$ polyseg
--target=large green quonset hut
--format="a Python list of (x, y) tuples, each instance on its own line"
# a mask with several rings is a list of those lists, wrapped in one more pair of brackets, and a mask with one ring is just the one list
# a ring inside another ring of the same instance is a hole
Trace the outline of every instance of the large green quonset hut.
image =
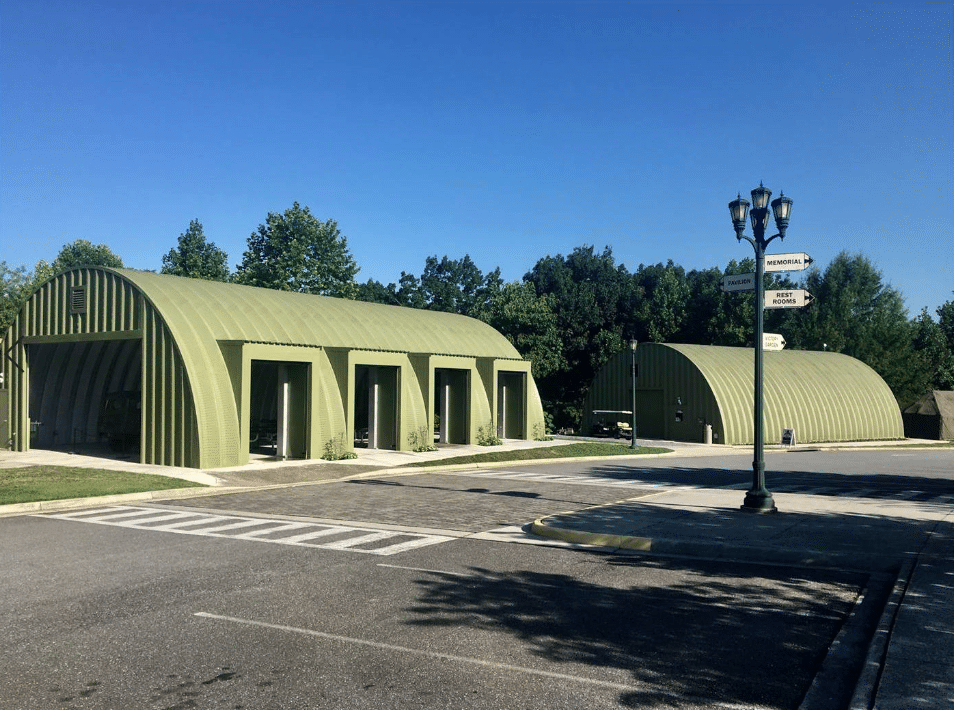
[(408, 450), (437, 439), (445, 443), (475, 443), (480, 428), (506, 438), (529, 438), (543, 427), (542, 407), (529, 367), (506, 338), (485, 323), (464, 316), (190, 279), (124, 269), (81, 267), (62, 272), (41, 286), (24, 305), (3, 341), (4, 406), (8, 409), (8, 438), (13, 449), (94, 447), (108, 444), (152, 464), (213, 468), (245, 464), (255, 451), (290, 458), (317, 458), (362, 447)]
[[(711, 427), (712, 442), (732, 445), (753, 443), (754, 354), (751, 348), (649, 343), (639, 345), (636, 352), (638, 371), (636, 390), (637, 432), (639, 436), (680, 441), (705, 441), (707, 425)], [(764, 433), (766, 443), (781, 442), (782, 429), (793, 429), (798, 442), (816, 442), (904, 439), (900, 410), (888, 386), (876, 372), (857, 359), (837, 353), (793, 350), (764, 353), (763, 385)], [(594, 380), (585, 405), (584, 426), (587, 430), (593, 422), (615, 416), (608, 414), (593, 414), (594, 410), (632, 410), (631, 352), (627, 350), (611, 359)], [(629, 415), (618, 415), (620, 420), (627, 421)]]

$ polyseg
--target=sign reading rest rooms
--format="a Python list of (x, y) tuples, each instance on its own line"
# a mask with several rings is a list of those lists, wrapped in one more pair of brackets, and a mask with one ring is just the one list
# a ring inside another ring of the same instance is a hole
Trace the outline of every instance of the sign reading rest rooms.
[(766, 290), (764, 293), (764, 309), (791, 308), (799, 308), (805, 306), (812, 302), (812, 297), (810, 293), (803, 289), (785, 290)]

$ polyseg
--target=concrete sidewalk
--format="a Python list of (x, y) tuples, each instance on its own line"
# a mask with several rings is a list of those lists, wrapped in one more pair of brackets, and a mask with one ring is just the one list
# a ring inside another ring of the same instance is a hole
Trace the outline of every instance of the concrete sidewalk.
[[(852, 698), (851, 710), (908, 710), (912, 708), (951, 709), (954, 705), (954, 511), (950, 506), (894, 500), (815, 496), (803, 494), (773, 494), (780, 512), (761, 516), (739, 510), (745, 493), (735, 490), (677, 489), (607, 505), (547, 516), (530, 525), (532, 533), (561, 541), (613, 549), (763, 563), (826, 567), (892, 576), (895, 584), (874, 634)], [(827, 708), (824, 697), (810, 692), (801, 708)]]

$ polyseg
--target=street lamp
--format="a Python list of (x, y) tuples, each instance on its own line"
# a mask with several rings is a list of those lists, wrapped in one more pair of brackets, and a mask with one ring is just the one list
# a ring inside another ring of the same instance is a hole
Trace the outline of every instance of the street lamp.
[(630, 339), (630, 346), (632, 355), (631, 366), (632, 388), (632, 408), (631, 449), (635, 450), (637, 447), (636, 438), (637, 434), (636, 419), (636, 378), (637, 374), (636, 367), (636, 351), (638, 343), (637, 339)]
[[(779, 233), (765, 240), (765, 233), (769, 218), (769, 202), (772, 192), (760, 183), (759, 187), (751, 191), (753, 209), (749, 212), (750, 203), (739, 195), (737, 199), (728, 204), (737, 238), (740, 242), (743, 238), (753, 246), (756, 258), (755, 293), (754, 429), (753, 486), (746, 494), (742, 507), (743, 511), (759, 513), (772, 513), (777, 511), (771, 492), (765, 487), (764, 464), (763, 401), (763, 328), (765, 247), (777, 237), (783, 239), (787, 230), (793, 201), (782, 193), (779, 198), (770, 203)], [(747, 213), (750, 217), (754, 238), (744, 235)]]

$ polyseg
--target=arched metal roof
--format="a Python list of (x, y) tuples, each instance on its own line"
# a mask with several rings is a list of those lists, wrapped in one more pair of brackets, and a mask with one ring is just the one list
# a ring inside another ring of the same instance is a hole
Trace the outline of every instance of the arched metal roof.
[[(151, 463), (213, 467), (233, 465), (247, 455), (247, 442), (241, 441), (246, 412), (240, 412), (241, 356), (236, 361), (236, 344), (251, 344), (262, 358), (282, 360), (289, 353), (314, 364), (315, 390), (329, 402), (326, 410), (314, 411), (312, 432), (339, 434), (354, 403), (335, 368), (359, 351), (364, 362), (378, 364), (408, 363), (407, 379), (401, 386), (410, 397), (400, 406), (409, 413), (407, 427), (415, 417), (423, 421), (431, 382), (417, 382), (417, 391), (410, 385), (423, 358), (458, 359), (493, 378), (496, 368), (508, 362), (519, 372), (530, 368), (507, 339), (484, 322), (461, 315), (279, 291), (123, 269), (78, 267), (59, 273), (39, 287), (24, 304), (2, 342), (6, 357), (0, 369), (11, 384), (9, 399), (20, 448), (29, 447), (30, 409), (35, 399), (37, 413), (49, 410), (48, 427), (57, 443), (69, 439), (75, 429), (84, 440), (91, 434), (76, 422), (94, 421), (108, 389), (104, 384), (81, 407), (37, 374), (31, 391), (28, 369), (41, 373), (63, 357), (72, 360), (67, 380), (85, 391), (95, 382), (122, 378), (105, 370), (141, 371), (142, 460)], [(487, 399), (472, 405), (490, 411), (495, 391), (487, 389)], [(534, 422), (543, 418), (538, 399), (531, 401)], [(120, 365), (101, 368), (101, 360)], [(36, 355), (30, 366), (29, 349)], [(127, 349), (124, 341), (136, 341)]]
[[(857, 359), (837, 353), (799, 350), (763, 353), (763, 399), (766, 439), (771, 441), (782, 428), (794, 428), (800, 441), (842, 441), (904, 438), (899, 405), (884, 380), (869, 366)], [(708, 382), (719, 407), (728, 440), (751, 442), (753, 438), (754, 356), (753, 349), (680, 344), (665, 344), (689, 359)]]
[[(763, 412), (766, 443), (780, 440), (781, 429), (794, 429), (798, 441), (810, 442), (894, 439), (904, 438), (900, 409), (888, 386), (874, 370), (859, 360), (838, 353), (794, 350), (763, 353)], [(638, 345), (637, 418), (647, 435), (679, 440), (702, 441), (704, 424), (712, 425), (715, 443), (746, 444), (753, 443), (754, 353), (751, 348), (651, 343)], [(584, 426), (592, 421), (592, 409), (630, 410), (632, 391), (630, 367), (631, 354), (628, 350), (615, 356), (595, 378), (585, 405)]]
[(244, 286), (123, 269), (115, 269), (144, 293), (178, 337), (187, 337), (189, 332), (202, 327), (213, 339), (282, 344), (313, 345), (327, 347), (513, 359), (522, 359), (513, 345), (492, 327), (478, 320), (461, 315)]

